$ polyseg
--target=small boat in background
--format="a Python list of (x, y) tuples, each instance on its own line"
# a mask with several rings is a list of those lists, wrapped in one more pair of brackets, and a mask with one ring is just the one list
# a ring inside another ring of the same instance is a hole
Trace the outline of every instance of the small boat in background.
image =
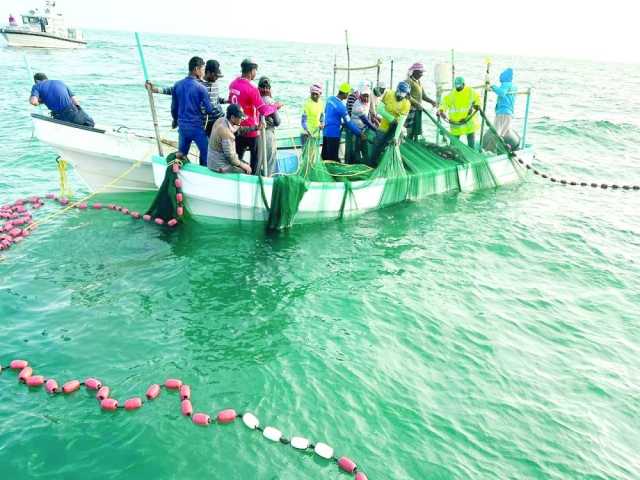
[(37, 8), (29, 11), (21, 16), (21, 24), (10, 15), (8, 25), (0, 29), (8, 45), (12, 47), (53, 48), (82, 48), (87, 44), (82, 31), (67, 25), (62, 13), (57, 12), (55, 8), (55, 1), (46, 1), (42, 10)]

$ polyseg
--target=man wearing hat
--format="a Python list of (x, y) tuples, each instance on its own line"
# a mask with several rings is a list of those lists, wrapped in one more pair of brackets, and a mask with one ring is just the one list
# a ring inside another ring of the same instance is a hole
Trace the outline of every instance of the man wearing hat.
[(474, 148), (475, 143), (475, 133), (480, 128), (477, 116), (473, 114), (480, 108), (480, 97), (478, 93), (470, 87), (465, 85), (465, 81), (463, 77), (456, 77), (454, 80), (454, 89), (448, 95), (444, 97), (439, 108), (438, 115), (446, 120), (450, 122), (450, 133), (459, 139), (462, 135), (466, 135), (468, 147)]
[(242, 161), (239, 157), (236, 150), (236, 134), (246, 133), (250, 130), (255, 131), (259, 126), (249, 127), (241, 127), (241, 123), (247, 118), (240, 106), (236, 104), (230, 104), (227, 108), (226, 116), (217, 120), (212, 129), (208, 147), (208, 168), (220, 173), (242, 173), (250, 175), (252, 172), (250, 165)]
[(211, 59), (206, 62), (204, 78), (203, 84), (207, 89), (212, 106), (214, 110), (214, 114), (207, 117), (207, 121), (205, 129), (208, 137), (210, 136), (213, 125), (218, 118), (222, 118), (224, 114), (221, 104), (227, 103), (225, 99), (220, 97), (219, 92), (219, 85), (216, 81), (224, 76), (221, 71), (219, 61)]
[(310, 95), (303, 107), (303, 112), (301, 117), (302, 135), (301, 133), (302, 144), (304, 145), (309, 138), (319, 138), (324, 122), (324, 104), (321, 99), (322, 91), (322, 86), (318, 83), (317, 83), (310, 86)]
[(324, 115), (325, 122), (323, 132), (323, 141), (321, 157), (325, 160), (339, 161), (339, 150), (341, 135), (341, 130), (344, 123), (354, 135), (364, 136), (364, 131), (357, 127), (351, 119), (344, 103), (352, 89), (348, 83), (343, 83), (339, 88), (338, 94), (327, 99)]
[(422, 78), (425, 67), (422, 63), (416, 62), (409, 68), (407, 80), (406, 81), (410, 87), (409, 101), (411, 102), (411, 108), (405, 124), (407, 129), (409, 139), (415, 140), (418, 136), (422, 134), (422, 102), (423, 100), (429, 103), (434, 107), (437, 106), (436, 102), (427, 96), (421, 83), (420, 79)]
[(246, 150), (250, 151), (250, 158), (251, 170), (256, 174), (260, 174), (257, 172), (258, 162), (258, 148), (257, 139), (259, 135), (259, 129), (265, 126), (264, 120), (261, 120), (261, 116), (267, 116), (273, 113), (277, 110), (277, 105), (268, 105), (264, 102), (257, 86), (252, 83), (257, 74), (258, 65), (252, 59), (246, 58), (241, 62), (241, 76), (232, 81), (229, 87), (229, 95), (228, 100), (230, 104), (236, 104), (240, 106), (246, 116), (240, 125), (247, 127), (260, 127), (246, 132), (247, 133), (237, 135), (236, 140), (236, 150), (240, 159), (242, 159)]

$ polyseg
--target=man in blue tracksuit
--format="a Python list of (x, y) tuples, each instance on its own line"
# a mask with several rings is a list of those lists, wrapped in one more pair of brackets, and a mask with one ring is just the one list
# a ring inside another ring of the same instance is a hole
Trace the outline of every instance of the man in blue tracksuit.
[(204, 72), (205, 61), (199, 57), (192, 57), (189, 62), (189, 76), (175, 83), (172, 92), (171, 112), (173, 119), (173, 127), (179, 126), (179, 152), (186, 156), (189, 151), (192, 142), (196, 143), (200, 153), (200, 165), (207, 167), (208, 138), (205, 131), (203, 113), (213, 115), (214, 111), (207, 90), (201, 82)]
[(345, 124), (354, 135), (363, 136), (364, 132), (351, 120), (344, 102), (351, 90), (350, 85), (346, 83), (341, 85), (337, 96), (328, 97), (326, 104), (324, 114), (323, 142), (321, 155), (323, 160), (329, 160), (338, 161), (342, 125)]
[(94, 127), (94, 122), (92, 118), (82, 110), (76, 98), (69, 88), (61, 80), (49, 80), (44, 73), (36, 73), (34, 76), (34, 85), (31, 91), (30, 103), (35, 106), (42, 104), (46, 105), (55, 119), (83, 126)]
[(496, 114), (494, 126), (501, 137), (505, 137), (509, 133), (511, 120), (514, 114), (515, 96), (518, 88), (513, 83), (513, 68), (506, 68), (501, 74), (499, 78), (501, 83), (500, 87), (491, 84), (491, 89), (497, 96), (496, 108), (495, 110)]

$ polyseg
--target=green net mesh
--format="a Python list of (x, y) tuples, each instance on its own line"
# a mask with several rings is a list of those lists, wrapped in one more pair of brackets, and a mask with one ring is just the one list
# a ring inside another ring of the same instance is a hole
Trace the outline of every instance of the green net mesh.
[(181, 216), (178, 215), (177, 210), (178, 206), (176, 196), (178, 192), (174, 182), (177, 178), (177, 174), (173, 172), (172, 166), (176, 158), (176, 154), (172, 153), (166, 157), (167, 165), (164, 180), (157, 192), (155, 197), (146, 213), (154, 218), (160, 218), (167, 222), (172, 219), (182, 220)]

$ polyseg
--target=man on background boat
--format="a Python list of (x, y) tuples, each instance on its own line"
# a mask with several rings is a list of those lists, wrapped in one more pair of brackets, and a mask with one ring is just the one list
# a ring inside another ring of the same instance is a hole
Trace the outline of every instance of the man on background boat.
[(422, 134), (422, 102), (423, 100), (429, 103), (435, 108), (437, 105), (435, 101), (427, 96), (421, 83), (421, 79), (425, 68), (422, 63), (416, 62), (408, 69), (408, 77), (406, 81), (409, 85), (411, 90), (409, 97), (411, 104), (411, 108), (405, 124), (407, 129), (408, 138), (415, 140)]
[[(249, 127), (264, 126), (264, 121), (260, 120), (260, 116), (267, 116), (271, 114), (279, 108), (280, 104), (276, 102), (272, 105), (268, 105), (264, 102), (257, 86), (252, 83), (257, 74), (258, 66), (256, 62), (246, 57), (241, 63), (241, 76), (232, 81), (229, 87), (229, 95), (228, 100), (230, 104), (239, 104), (247, 117), (242, 120), (242, 126)], [(236, 148), (239, 158), (243, 158), (245, 151), (249, 150), (250, 154), (250, 160), (251, 170), (256, 174), (260, 174), (257, 170), (258, 164), (258, 146), (257, 142), (259, 134), (259, 129), (251, 129), (236, 136)]]
[(250, 175), (252, 172), (250, 165), (242, 161), (239, 157), (236, 148), (236, 134), (245, 133), (249, 130), (257, 130), (259, 125), (251, 127), (241, 127), (241, 124), (246, 117), (241, 107), (236, 104), (230, 104), (227, 109), (225, 118), (218, 119), (213, 127), (208, 147), (209, 151), (208, 156), (208, 168), (220, 173), (244, 173)]
[(456, 77), (454, 80), (454, 89), (447, 95), (443, 99), (439, 109), (438, 115), (450, 122), (450, 133), (459, 139), (462, 135), (466, 135), (467, 141), (467, 145), (472, 148), (475, 146), (475, 134), (480, 128), (477, 118), (474, 114), (480, 107), (480, 97), (478, 93), (470, 87), (465, 85), (465, 81), (463, 77)]
[(374, 166), (378, 164), (381, 155), (385, 147), (394, 136), (397, 128), (399, 119), (409, 114), (411, 108), (411, 104), (407, 97), (410, 92), (410, 86), (406, 81), (400, 81), (395, 91), (391, 90), (387, 90), (378, 104), (378, 114), (382, 117), (371, 157), (371, 162)]
[(338, 94), (327, 99), (324, 116), (325, 122), (323, 130), (323, 140), (321, 156), (323, 160), (328, 160), (339, 161), (339, 150), (341, 135), (341, 131), (343, 124), (355, 135), (364, 136), (364, 131), (357, 127), (350, 117), (344, 102), (347, 98), (351, 90), (349, 83), (343, 83), (339, 88)]
[(208, 139), (206, 134), (204, 125), (205, 119), (203, 113), (214, 116), (215, 112), (211, 104), (207, 90), (201, 82), (204, 72), (205, 61), (197, 56), (191, 58), (189, 62), (189, 75), (175, 84), (172, 90), (172, 97), (171, 112), (173, 120), (172, 127), (179, 127), (179, 140), (178, 151), (186, 156), (189, 152), (192, 142), (196, 143), (200, 153), (200, 165), (207, 166)]
[(52, 115), (55, 119), (83, 126), (93, 127), (95, 124), (92, 118), (82, 110), (78, 101), (69, 88), (61, 80), (49, 80), (44, 73), (36, 73), (34, 76), (34, 85), (31, 91), (30, 102), (34, 107), (44, 103), (50, 110)]
[(16, 19), (14, 18), (12, 14), (10, 14), (9, 17), (9, 25), (12, 26), (18, 26)]
[(320, 138), (320, 132), (324, 126), (324, 103), (320, 98), (322, 94), (322, 86), (319, 84), (314, 84), (310, 86), (310, 96), (305, 103), (303, 107), (303, 111), (301, 119), (302, 132), (301, 136), (302, 144), (303, 146), (309, 138)]

